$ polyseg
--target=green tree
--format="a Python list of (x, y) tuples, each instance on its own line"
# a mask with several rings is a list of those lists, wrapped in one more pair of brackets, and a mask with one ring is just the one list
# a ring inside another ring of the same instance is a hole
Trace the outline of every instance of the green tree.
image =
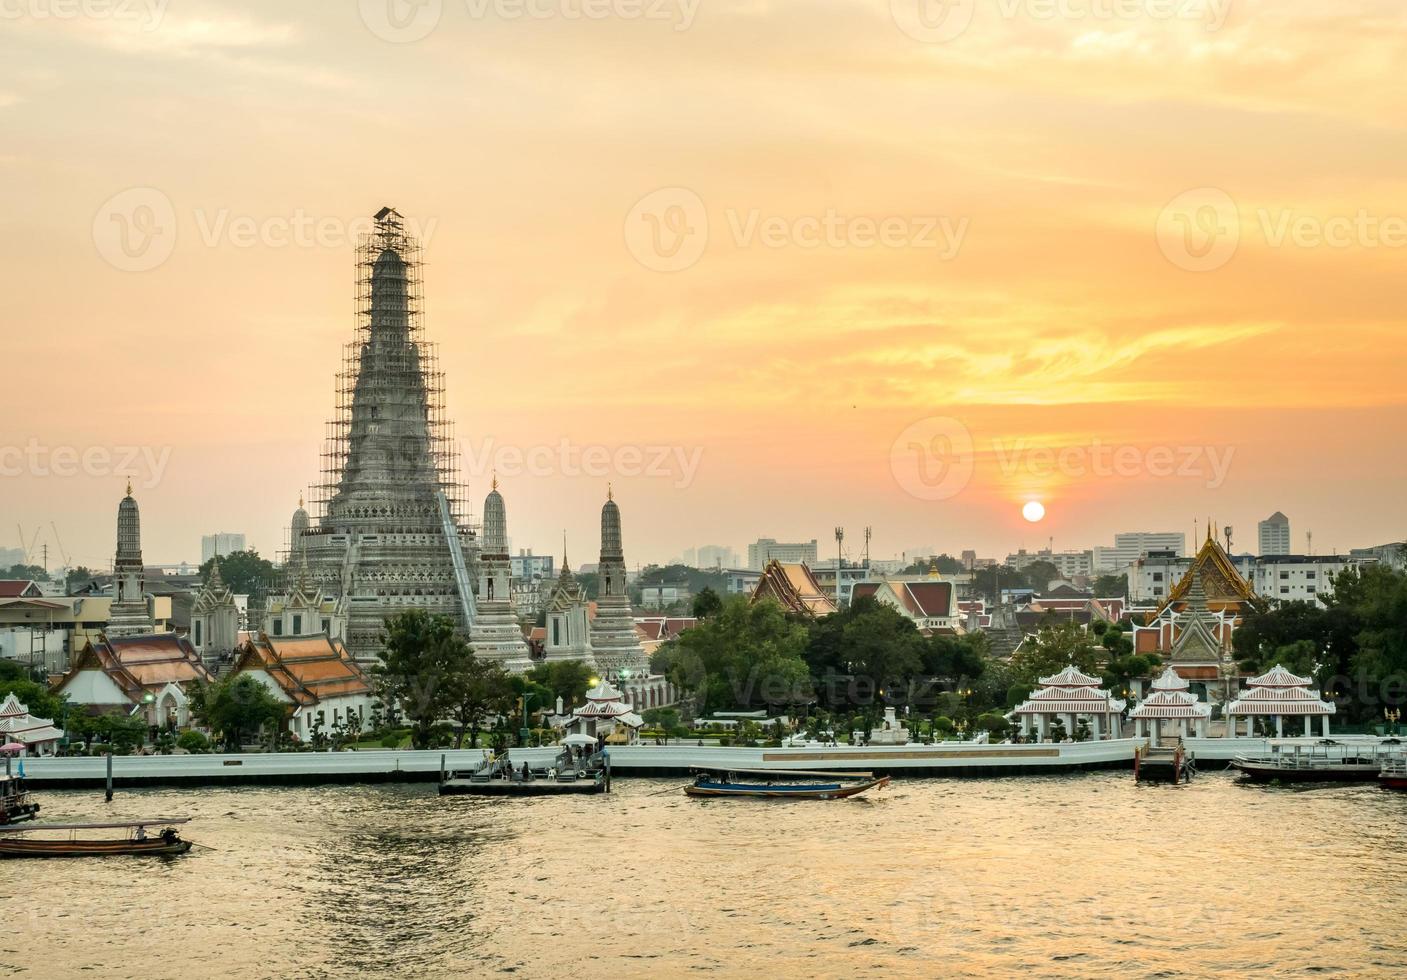
[(695, 695), (703, 712), (739, 706), (751, 708), (767, 705), (801, 704), (811, 700), (809, 672), (802, 656), (808, 639), (807, 627), (788, 618), (775, 602), (752, 603), (744, 596), (733, 596), (724, 601), (721, 611), (680, 635), (670, 672), (671, 682)]
[(492, 715), (503, 715), (511, 711), (517, 698), (509, 676), (498, 662), (481, 659), (471, 654), (470, 661), (465, 668), (450, 677), (448, 683), (449, 715), (455, 720), (454, 747), (462, 749), (466, 732), (470, 735), (470, 746), (475, 742), (484, 723)]
[(673, 707), (650, 708), (643, 712), (642, 717), (646, 724), (660, 731), (666, 745), (671, 736), (681, 737), (689, 732), (688, 728), (683, 725), (678, 711)]
[(67, 571), (65, 578), (65, 592), (70, 593), (89, 584), (95, 578), (97, 573), (84, 566), (78, 566)]
[[(234, 593), (258, 597), (260, 603), (277, 576), (277, 570), (273, 563), (259, 556), (255, 549), (229, 553), (219, 558), (221, 578)], [(208, 583), (215, 558), (201, 564), (199, 571), (202, 581)]]
[(57, 721), (63, 718), (68, 708), (66, 695), (51, 693), (47, 686), (30, 679), (23, 667), (18, 664), (0, 660), (5, 669), (0, 674), (0, 702), (12, 693), (22, 703), (26, 705), (30, 714), (38, 717), (49, 718)]
[(1128, 581), (1126, 576), (1115, 574), (1105, 574), (1097, 577), (1091, 587), (1094, 594), (1097, 598), (1126, 598), (1128, 593)]
[(46, 582), (50, 580), (49, 575), (42, 566), (21, 564), (14, 564), (7, 570), (0, 572), (0, 579), (13, 580), (32, 580), (36, 582)]
[(543, 663), (532, 668), (525, 674), (528, 681), (544, 689), (545, 698), (538, 706), (545, 709), (551, 707), (557, 697), (561, 697), (565, 707), (581, 702), (596, 676), (596, 671), (582, 660), (570, 660)]
[(722, 607), (722, 600), (717, 592), (711, 587), (706, 586), (693, 597), (691, 608), (691, 614), (698, 619), (705, 619), (719, 612)]
[(436, 722), (450, 713), (466, 673), (472, 669), (474, 658), (470, 647), (456, 632), (454, 620), (415, 609), (388, 618), (379, 660), (370, 670), (379, 697), (386, 705), (398, 705), (411, 725), (411, 738), (414, 749), (431, 747), (431, 730)]
[(1026, 638), (1010, 659), (1016, 683), (1034, 684), (1039, 677), (1057, 673), (1071, 663), (1086, 674), (1097, 675), (1101, 658), (1089, 633), (1079, 624), (1071, 622), (1043, 624), (1037, 634)]
[(248, 674), (231, 674), (219, 680), (206, 684), (192, 684), (187, 690), (192, 711), (223, 743), (228, 751), (238, 751), (244, 740), (245, 733), (251, 733), (266, 725), (276, 732), (282, 728), (286, 714), (285, 705), (276, 698), (266, 686)]

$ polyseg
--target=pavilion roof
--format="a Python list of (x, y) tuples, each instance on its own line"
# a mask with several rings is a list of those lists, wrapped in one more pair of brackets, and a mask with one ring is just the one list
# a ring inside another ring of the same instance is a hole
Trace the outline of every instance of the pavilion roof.
[(1045, 677), (1038, 678), (1038, 683), (1043, 686), (1050, 687), (1097, 687), (1102, 679), (1085, 674), (1072, 664), (1071, 664), (1056, 674)]
[(1113, 698), (1109, 691), (1091, 686), (1075, 687), (1046, 687), (1038, 689), (1024, 702), (1012, 711), (1011, 715), (1059, 714), (1067, 713), (1083, 714), (1121, 712), (1125, 706), (1125, 701)]
[(186, 637), (173, 633), (159, 633), (120, 637), (101, 636), (98, 641), (89, 642), (73, 663), (70, 669), (55, 685), (55, 691), (61, 691), (84, 669), (101, 669), (114, 681), (132, 703), (138, 703), (146, 692), (162, 690), (168, 683), (183, 686), (194, 681), (208, 682), (213, 679)]
[(1167, 667), (1163, 673), (1151, 683), (1151, 688), (1156, 691), (1187, 691), (1190, 687), (1189, 682), (1183, 678), (1171, 667)]
[(1129, 713), (1130, 719), (1193, 718), (1209, 718), (1211, 711), (1210, 706), (1205, 704), (1188, 692), (1172, 690), (1159, 690), (1153, 692)]
[(1299, 676), (1291, 672), (1282, 665), (1278, 663), (1268, 671), (1247, 681), (1247, 687), (1299, 687), (1308, 688), (1312, 683), (1312, 678)]
[(0, 740), (15, 741), (28, 745), (56, 740), (64, 735), (62, 731), (53, 726), (52, 719), (35, 717), (29, 714), (27, 706), (18, 701), (14, 693), (10, 693), (0, 705), (0, 733), (4, 734)]
[(1297, 687), (1250, 687), (1227, 706), (1226, 713), (1233, 715), (1328, 715), (1336, 713), (1336, 705), (1321, 699), (1319, 692)]
[(1230, 556), (1211, 532), (1211, 522), (1209, 521), (1206, 541), (1193, 559), (1186, 574), (1170, 591), (1169, 595), (1149, 621), (1158, 618), (1169, 606), (1186, 601), (1193, 581), (1198, 580), (1212, 608), (1242, 607), (1246, 605), (1260, 607), (1263, 603), (1251, 584), (1240, 574)]

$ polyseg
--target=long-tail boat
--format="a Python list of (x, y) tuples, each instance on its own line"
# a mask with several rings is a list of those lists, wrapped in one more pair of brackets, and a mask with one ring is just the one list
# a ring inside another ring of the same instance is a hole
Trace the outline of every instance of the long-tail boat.
[(720, 770), (698, 769), (694, 783), (685, 787), (685, 793), (692, 797), (717, 798), (822, 799), (827, 800), (849, 798), (874, 788), (889, 785), (891, 776), (877, 776), (868, 772), (856, 773), (789, 770)]
[[(145, 820), (71, 824), (30, 824), (23, 827), (0, 827), (0, 834), (21, 836), (0, 836), (0, 858), (41, 858), (148, 855), (169, 856), (183, 854), (190, 850), (192, 843), (182, 838), (175, 828), (191, 818), (153, 818)], [(124, 830), (124, 836), (108, 838), (79, 838), (77, 833), (92, 830)], [(47, 832), (66, 833), (68, 837), (55, 839), (32, 835)], [(160, 828), (154, 835), (148, 835), (147, 827)]]

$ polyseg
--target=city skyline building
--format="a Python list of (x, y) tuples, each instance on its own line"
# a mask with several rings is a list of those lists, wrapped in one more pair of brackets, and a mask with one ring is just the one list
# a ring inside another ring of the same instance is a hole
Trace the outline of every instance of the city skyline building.
[(1258, 523), (1258, 554), (1262, 556), (1273, 555), (1290, 555), (1293, 551), (1290, 522), (1284, 513), (1277, 511), (1268, 518)]

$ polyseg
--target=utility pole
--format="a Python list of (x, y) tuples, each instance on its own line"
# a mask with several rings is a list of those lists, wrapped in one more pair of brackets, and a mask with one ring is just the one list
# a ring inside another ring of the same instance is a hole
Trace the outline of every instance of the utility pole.
[(841, 599), (841, 570), (843, 562), (842, 552), (842, 548), (844, 536), (844, 528), (837, 525), (834, 529), (835, 538), (837, 543), (837, 558), (835, 594), (835, 600), (837, 608), (839, 608)]
[(870, 566), (870, 542), (872, 535), (872, 527), (866, 526), (864, 530), (865, 545), (864, 556), (864, 567), (867, 574)]

